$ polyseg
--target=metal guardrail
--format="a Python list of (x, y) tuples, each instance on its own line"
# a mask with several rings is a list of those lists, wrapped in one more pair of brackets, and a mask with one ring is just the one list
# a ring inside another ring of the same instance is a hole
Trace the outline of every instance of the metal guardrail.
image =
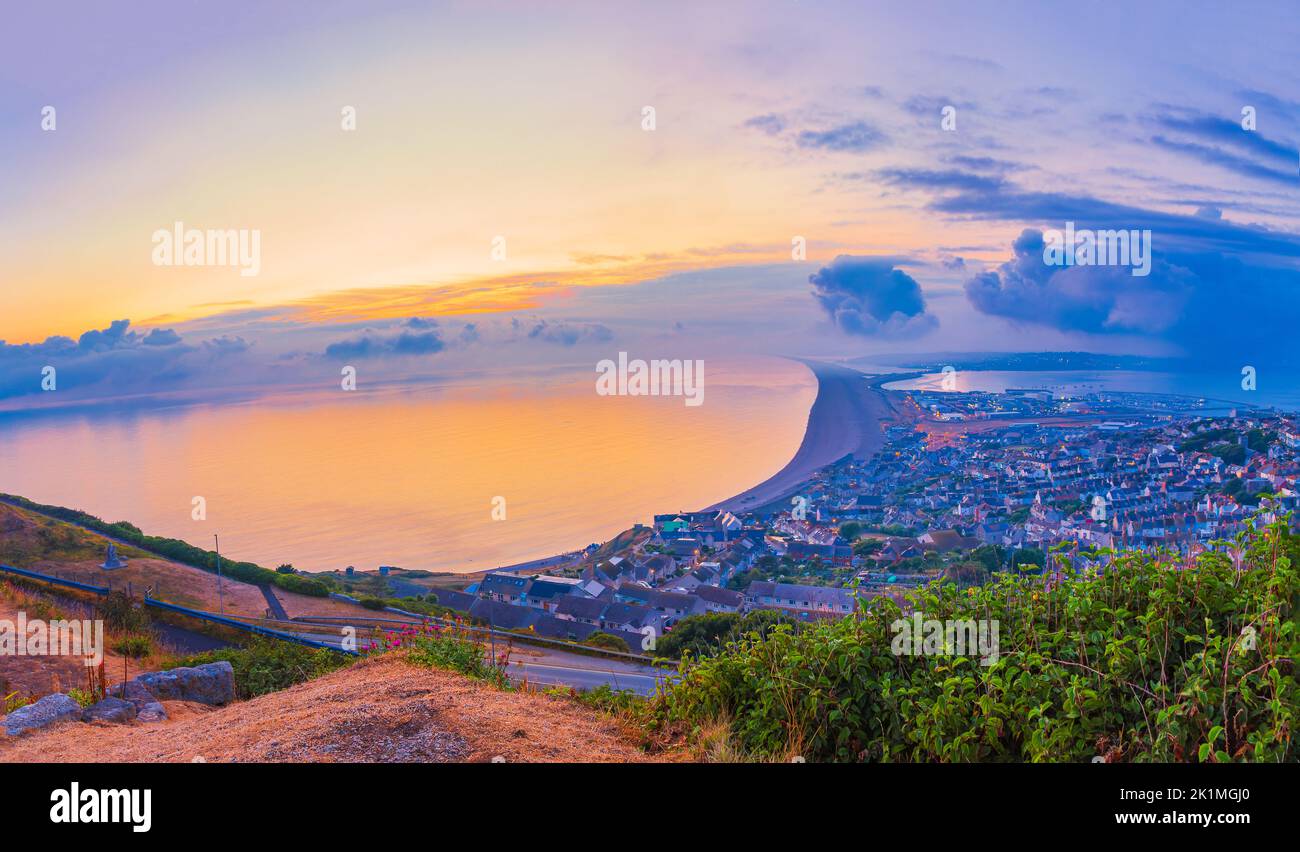
[(314, 648), (322, 648), (353, 656), (359, 655), (356, 651), (350, 651), (330, 644), (309, 639), (293, 634), (239, 621), (233, 618), (188, 608), (151, 598), (146, 596), (143, 601), (145, 605), (181, 614), (190, 617), (242, 630), (258, 635), (290, 642)]
[[(409, 617), (420, 621), (455, 627), (491, 638), (520, 641), (598, 656), (620, 659), (658, 668), (678, 666), (677, 661), (609, 650), (598, 647), (528, 634), (456, 623), (441, 618), (409, 612)], [(309, 639), (295, 634), (244, 622), (235, 618), (193, 609), (146, 596), (142, 599), (145, 605), (263, 636), (315, 648), (324, 648), (357, 657), (358, 652), (345, 650), (334, 645)], [(0, 570), (41, 582), (69, 587), (103, 596), (112, 591), (111, 587), (100, 587), (0, 564)], [(408, 620), (363, 616), (348, 617), (336, 616), (304, 616), (294, 619), (306, 625), (352, 624), (364, 622), (410, 626), (413, 622)]]
[[(237, 618), (196, 610), (149, 597), (146, 593), (143, 597), (144, 605), (257, 635), (318, 649), (326, 649), (351, 656), (360, 656), (359, 651), (349, 651), (335, 645), (306, 638), (292, 633), (242, 621)], [(624, 659), (659, 668), (679, 665), (676, 661), (652, 658), (536, 636), (455, 623), (434, 617), (411, 613), (413, 617), (484, 635), (484, 638), (513, 640), (533, 644), (547, 645), (587, 654)], [(409, 620), (362, 616), (353, 618), (329, 616), (306, 616), (291, 622), (276, 621), (282, 624), (300, 624), (304, 626), (330, 627), (335, 624), (389, 624), (410, 626), (413, 622)], [(63, 586), (104, 596), (112, 591), (111, 587), (101, 587), (0, 564), (0, 571), (44, 583)], [(619, 676), (631, 674), (614, 670), (582, 667), (584, 670), (609, 674), (617, 690)]]
[[(309, 639), (290, 633), (245, 623), (229, 617), (192, 609), (149, 597), (145, 595), (142, 600), (145, 606), (158, 608), (201, 620), (223, 625), (254, 634), (315, 648), (324, 648), (356, 657), (357, 651), (349, 651), (330, 644)], [(63, 586), (104, 596), (112, 591), (111, 587), (100, 587), (0, 564), (0, 571), (45, 583)]]
[(103, 596), (111, 592), (111, 587), (101, 587), (39, 573), (6, 565), (0, 564), (0, 571), (13, 574), (43, 582), (74, 588)]

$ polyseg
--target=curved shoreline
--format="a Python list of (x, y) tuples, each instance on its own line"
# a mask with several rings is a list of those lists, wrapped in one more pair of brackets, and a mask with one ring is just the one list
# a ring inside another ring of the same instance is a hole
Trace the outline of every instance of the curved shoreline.
[(810, 411), (804, 437), (794, 457), (772, 477), (739, 494), (709, 506), (706, 510), (753, 511), (794, 494), (815, 471), (848, 455), (863, 459), (871, 456), (884, 445), (884, 436), (881, 421), (894, 413), (892, 405), (873, 375), (837, 365), (802, 360), (818, 380), (818, 391)]

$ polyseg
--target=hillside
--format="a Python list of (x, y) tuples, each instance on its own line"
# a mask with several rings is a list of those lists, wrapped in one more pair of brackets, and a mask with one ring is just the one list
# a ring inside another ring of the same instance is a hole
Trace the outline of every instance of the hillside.
[(65, 724), (13, 739), (0, 738), (0, 762), (304, 762), (488, 762), (498, 757), (508, 762), (638, 762), (656, 759), (640, 750), (637, 738), (611, 718), (567, 699), (520, 691), (504, 691), (451, 672), (408, 664), (398, 654), (364, 660), (350, 667), (279, 692), (216, 709), (179, 702), (164, 702), (171, 719), (160, 724), (100, 725)]
[[(38, 696), (87, 686), (87, 668), (79, 658), (58, 655), (24, 656), (18, 657), (0, 657), (0, 699), (12, 693)], [(72, 603), (52, 603), (48, 596), (30, 593), (12, 586), (0, 578), (0, 622), (17, 623), (21, 614), (30, 619), (80, 618), (94, 616), (89, 607)], [(109, 648), (104, 651), (105, 676), (107, 684), (112, 685), (146, 671), (155, 660), (126, 659)]]
[[(217, 574), (157, 556), (128, 545), (119, 545), (118, 552), (129, 561), (126, 567), (109, 571), (101, 569), (109, 538), (73, 524), (47, 517), (36, 512), (0, 502), (0, 563), (95, 585), (126, 588), (129, 583), (137, 595), (149, 587), (154, 597), (187, 607), (216, 612), (224, 604), (224, 612), (251, 617), (262, 617), (269, 607), (259, 586), (225, 577), (221, 579), (219, 592)], [(299, 594), (272, 587), (274, 594), (290, 617), (309, 614), (341, 615), (359, 612), (357, 607), (328, 599)]]

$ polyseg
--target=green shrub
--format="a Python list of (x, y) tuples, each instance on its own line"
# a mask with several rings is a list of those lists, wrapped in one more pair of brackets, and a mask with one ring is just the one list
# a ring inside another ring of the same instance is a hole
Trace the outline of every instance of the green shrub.
[(317, 597), (327, 597), (330, 592), (330, 586), (318, 579), (309, 578), (298, 574), (276, 573), (274, 584), (288, 592)]
[(631, 652), (627, 643), (622, 637), (600, 631), (595, 631), (584, 640), (582, 644), (613, 651), (627, 653)]
[(111, 644), (111, 649), (116, 653), (123, 656), (136, 659), (148, 656), (153, 651), (153, 640), (148, 634), (130, 634), (114, 640)]
[(489, 659), (483, 645), (474, 639), (465, 631), (458, 628), (446, 628), (426, 626), (404, 643), (409, 649), (408, 658), (411, 662), (421, 665), (452, 670), (476, 679), (486, 681), (502, 689), (509, 688), (509, 679), (505, 669)]
[[(617, 715), (627, 714), (642, 708), (647, 699), (630, 690), (615, 690), (606, 683), (588, 690), (568, 690), (567, 695), (582, 704), (600, 711)], [(550, 694), (566, 694), (562, 687), (560, 692)]]
[(346, 655), (326, 649), (316, 649), (272, 639), (259, 639), (245, 647), (220, 649), (177, 659), (169, 668), (185, 666), (190, 667), (218, 661), (229, 661), (233, 667), (236, 694), (241, 700), (285, 689), (296, 684), (319, 677), (346, 666), (350, 661)]
[(734, 643), (751, 634), (764, 637), (778, 624), (795, 624), (794, 620), (785, 614), (768, 610), (757, 610), (743, 615), (736, 613), (711, 613), (683, 618), (664, 636), (659, 639), (655, 651), (655, 655), (668, 659), (679, 659), (688, 654), (696, 657), (711, 656), (719, 652), (730, 643)]
[(799, 631), (780, 625), (764, 639), (751, 637), (708, 659), (685, 661), (680, 681), (655, 700), (654, 723), (699, 728), (727, 719), (734, 742), (747, 754), (774, 759), (797, 754), (808, 760), (964, 762), (987, 761), (1088, 761), (1097, 755), (1113, 761), (1297, 761), (1291, 737), (1300, 714), (1300, 683), (1297, 674), (1300, 541), (1280, 523), (1241, 535), (1233, 547), (1243, 555), (1241, 571), (1221, 552), (1206, 553), (1189, 566), (1169, 554), (1118, 553), (1105, 573), (1000, 573), (980, 589), (935, 582), (909, 596), (924, 618), (998, 620), (1000, 662), (984, 667), (976, 656), (907, 656), (891, 654), (892, 624), (903, 613), (890, 599), (879, 598), (857, 616), (807, 626)]

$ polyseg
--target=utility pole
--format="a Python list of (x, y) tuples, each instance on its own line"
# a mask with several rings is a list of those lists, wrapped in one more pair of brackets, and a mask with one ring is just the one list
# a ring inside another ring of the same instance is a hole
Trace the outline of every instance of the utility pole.
[(224, 615), (224, 599), (222, 583), (218, 536), (214, 532), (214, 538), (216, 557), (216, 565), (218, 577), (219, 605), (221, 614)]

